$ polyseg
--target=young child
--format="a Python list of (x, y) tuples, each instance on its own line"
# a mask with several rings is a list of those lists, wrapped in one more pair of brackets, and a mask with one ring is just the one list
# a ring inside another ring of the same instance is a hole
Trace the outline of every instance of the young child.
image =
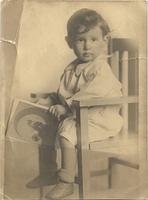
[[(59, 99), (65, 98), (64, 99), (66, 103), (56, 104), (50, 107), (49, 111), (59, 120), (58, 134), (61, 148), (62, 161), (60, 170), (58, 175), (59, 177), (59, 182), (46, 196), (47, 199), (58, 199), (63, 198), (73, 193), (73, 186), (75, 174), (76, 162), (76, 151), (75, 146), (77, 143), (75, 114), (74, 109), (72, 106), (72, 100), (78, 100), (96, 97), (110, 97), (121, 96), (121, 85), (114, 75), (107, 61), (107, 50), (110, 30), (106, 22), (96, 11), (84, 8), (74, 13), (69, 20), (67, 26), (67, 32), (68, 34), (66, 38), (68, 45), (74, 52), (77, 58), (71, 63), (66, 68), (61, 78), (60, 85), (57, 94)], [(102, 106), (104, 107), (90, 108), (89, 111), (88, 121), (89, 131), (89, 142), (105, 140), (106, 139), (117, 134), (121, 130), (122, 124), (122, 119), (119, 113), (119, 106)]]

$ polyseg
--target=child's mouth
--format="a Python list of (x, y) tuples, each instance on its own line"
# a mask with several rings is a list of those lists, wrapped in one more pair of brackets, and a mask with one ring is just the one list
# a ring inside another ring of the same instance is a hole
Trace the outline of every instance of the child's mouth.
[(83, 56), (86, 57), (92, 57), (93, 54), (91, 53), (84, 53)]

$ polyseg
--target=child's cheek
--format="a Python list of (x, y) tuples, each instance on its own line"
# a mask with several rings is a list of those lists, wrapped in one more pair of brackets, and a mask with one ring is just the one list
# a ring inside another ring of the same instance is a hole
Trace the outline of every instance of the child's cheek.
[(77, 47), (77, 49), (80, 53), (82, 51), (83, 47), (83, 45), (82, 44), (78, 44)]
[(107, 46), (104, 42), (100, 42), (100, 44), (98, 44), (97, 50), (98, 48), (99, 52), (105, 54), (103, 53), (107, 53)]

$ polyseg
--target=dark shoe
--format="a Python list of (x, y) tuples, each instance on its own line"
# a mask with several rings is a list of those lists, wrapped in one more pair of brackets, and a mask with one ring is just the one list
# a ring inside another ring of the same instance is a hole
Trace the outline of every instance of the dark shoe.
[(58, 183), (58, 179), (56, 174), (50, 176), (48, 175), (41, 176), (41, 175), (35, 178), (28, 183), (26, 185), (27, 188), (37, 188), (49, 185), (53, 185)]
[(46, 194), (45, 198), (49, 200), (56, 200), (61, 199), (72, 194), (74, 191), (74, 184), (72, 183), (59, 182), (50, 192)]

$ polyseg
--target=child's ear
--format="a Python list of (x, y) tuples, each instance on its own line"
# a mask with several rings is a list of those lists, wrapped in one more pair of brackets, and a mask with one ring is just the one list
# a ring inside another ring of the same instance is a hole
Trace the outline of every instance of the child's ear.
[(65, 39), (69, 47), (72, 48), (72, 43), (71, 39), (67, 36), (66, 35)]
[(108, 34), (103, 37), (105, 38), (103, 38), (106, 43), (108, 43), (110, 39), (110, 35)]

